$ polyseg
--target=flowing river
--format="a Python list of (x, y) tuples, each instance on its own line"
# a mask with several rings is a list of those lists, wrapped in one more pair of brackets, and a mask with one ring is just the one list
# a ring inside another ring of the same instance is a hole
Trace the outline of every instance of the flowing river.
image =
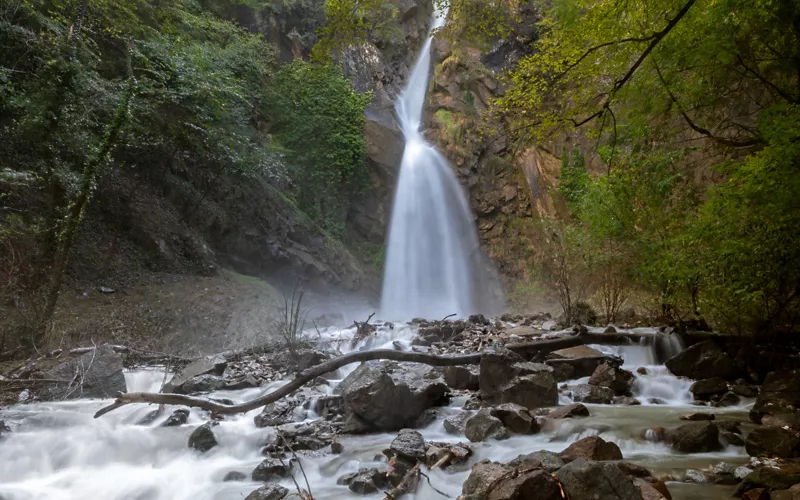
[[(110, 402), (106, 400), (80, 400), (12, 406), (0, 414), (15, 429), (0, 440), (0, 497), (4, 500), (225, 500), (242, 499), (262, 484), (248, 480), (238, 482), (222, 481), (226, 474), (235, 470), (248, 475), (264, 458), (260, 450), (274, 429), (256, 427), (252, 419), (260, 410), (225, 418), (214, 430), (220, 445), (202, 454), (187, 448), (188, 435), (209, 417), (206, 412), (192, 409), (188, 423), (179, 427), (159, 427), (171, 412), (147, 425), (137, 425), (154, 407), (145, 405), (129, 405), (95, 420), (93, 413)], [(474, 455), (469, 464), (484, 459), (506, 462), (521, 454), (541, 450), (561, 451), (576, 440), (594, 434), (617, 443), (626, 459), (647, 467), (657, 474), (671, 474), (679, 478), (687, 468), (704, 468), (722, 461), (738, 465), (748, 460), (742, 447), (729, 447), (721, 452), (689, 455), (676, 453), (663, 443), (649, 442), (646, 436), (648, 427), (677, 427), (680, 413), (711, 410), (691, 405), (690, 382), (671, 375), (663, 366), (655, 364), (655, 347), (645, 345), (595, 348), (624, 357), (626, 369), (647, 368), (647, 375), (637, 374), (632, 393), (644, 403), (640, 406), (588, 405), (591, 417), (554, 421), (539, 434), (473, 444)], [(383, 434), (340, 437), (345, 451), (338, 455), (316, 452), (300, 459), (315, 499), (356, 497), (346, 486), (336, 485), (337, 477), (360, 468), (383, 465), (375, 459), (397, 434)], [(429, 471), (430, 485), (423, 479), (415, 498), (429, 500), (458, 497), (470, 470), (466, 466), (462, 472)], [(417, 331), (412, 325), (379, 328), (377, 334), (358, 344), (355, 349), (400, 346), (408, 348)], [(428, 427), (420, 430), (426, 440), (449, 442), (467, 441), (464, 437), (448, 434), (443, 430), (442, 419), (461, 410), (466, 397), (456, 397)], [(731, 487), (668, 483), (675, 499), (727, 498), (731, 493)], [(164, 379), (164, 372), (154, 370), (126, 373), (128, 391), (158, 391)], [(237, 391), (218, 391), (209, 396), (241, 402), (275, 389), (281, 381), (266, 387)], [(749, 401), (738, 407), (712, 409), (719, 416), (746, 421)], [(353, 330), (322, 332), (323, 339), (348, 338)], [(331, 387), (356, 367), (352, 365), (331, 376)], [(667, 404), (647, 404), (649, 398), (660, 398)], [(294, 491), (291, 479), (280, 483)], [(384, 498), (382, 492), (364, 498)], [(561, 404), (571, 402), (563, 394)]]

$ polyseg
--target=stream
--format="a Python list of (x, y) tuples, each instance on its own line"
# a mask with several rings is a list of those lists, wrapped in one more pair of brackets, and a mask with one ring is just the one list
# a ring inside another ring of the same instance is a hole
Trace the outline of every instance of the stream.
[[(126, 406), (95, 420), (93, 413), (110, 402), (106, 400), (80, 400), (17, 405), (0, 412), (0, 416), (15, 429), (0, 441), (0, 499), (5, 500), (72, 500), (87, 499), (122, 500), (241, 500), (263, 483), (249, 481), (222, 481), (227, 473), (238, 470), (247, 476), (264, 458), (259, 451), (274, 429), (256, 427), (252, 419), (260, 410), (228, 417), (213, 429), (220, 445), (202, 455), (186, 447), (190, 433), (209, 418), (207, 412), (192, 408), (188, 423), (179, 427), (158, 427), (171, 414), (171, 409), (149, 425), (137, 425), (154, 407), (140, 404)], [(743, 448), (730, 446), (721, 452), (687, 455), (674, 452), (667, 445), (648, 441), (645, 436), (648, 427), (678, 427), (680, 413), (712, 410), (719, 417), (747, 422), (747, 410), (752, 400), (735, 407), (710, 409), (691, 405), (690, 381), (673, 376), (661, 365), (656, 365), (654, 348), (645, 344), (619, 347), (592, 346), (599, 350), (625, 358), (624, 367), (637, 375), (632, 392), (643, 404), (639, 406), (587, 405), (592, 416), (579, 419), (551, 420), (539, 434), (472, 444), (474, 455), (461, 472), (428, 471), (430, 484), (424, 479), (414, 499), (431, 500), (457, 497), (469, 473), (469, 465), (483, 459), (506, 462), (521, 454), (541, 450), (561, 451), (576, 440), (595, 434), (617, 443), (626, 459), (651, 469), (655, 475), (670, 474), (680, 478), (687, 468), (705, 468), (723, 461), (739, 466), (749, 460)], [(301, 464), (316, 500), (358, 496), (335, 482), (339, 476), (362, 468), (383, 465), (375, 459), (391, 442), (396, 433), (339, 437), (345, 451), (339, 455), (317, 452), (301, 456)], [(354, 349), (390, 347), (394, 344), (409, 348), (417, 328), (397, 325), (393, 328), (380, 327), (375, 335), (359, 343)], [(668, 482), (674, 499), (721, 499), (730, 497), (733, 487)], [(449, 442), (467, 441), (464, 437), (445, 433), (442, 419), (460, 411), (467, 396), (455, 396), (449, 406), (441, 409), (435, 422), (420, 431), (427, 440)], [(152, 369), (125, 373), (128, 391), (158, 391), (165, 377), (163, 371)], [(273, 390), (285, 382), (276, 382), (264, 387), (237, 391), (217, 391), (208, 396), (241, 402)], [(343, 349), (354, 330), (322, 330), (321, 343), (339, 342)], [(351, 365), (330, 376), (331, 388), (356, 367)], [(660, 398), (667, 404), (647, 404), (648, 398)], [(647, 367), (647, 375), (636, 374), (637, 367)], [(290, 478), (280, 483), (294, 491)], [(572, 401), (562, 392), (561, 405)], [(384, 498), (382, 492), (364, 498)], [(305, 488), (301, 474), (297, 478)], [(310, 411), (308, 419), (317, 417)]]

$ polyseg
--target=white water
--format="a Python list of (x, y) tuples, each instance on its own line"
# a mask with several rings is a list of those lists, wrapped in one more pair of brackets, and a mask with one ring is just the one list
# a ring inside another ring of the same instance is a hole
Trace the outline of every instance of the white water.
[[(135, 425), (155, 407), (131, 404), (96, 420), (91, 415), (109, 401), (84, 401), (19, 405), (0, 414), (15, 430), (0, 442), (0, 498), (8, 500), (241, 500), (261, 484), (254, 482), (222, 482), (222, 478), (230, 471), (239, 471), (248, 475), (263, 458), (259, 451), (273, 430), (256, 428), (252, 420), (259, 410), (226, 418), (214, 431), (220, 445), (203, 455), (187, 449), (188, 435), (209, 417), (205, 412), (192, 410), (188, 424), (174, 429), (158, 427), (175, 408), (171, 408), (148, 426)], [(687, 411), (705, 411), (690, 404), (689, 381), (678, 379), (653, 362), (656, 348), (652, 344), (616, 347), (593, 346), (624, 358), (624, 367), (631, 370), (644, 366), (649, 374), (637, 376), (633, 391), (637, 398), (660, 397), (668, 404), (631, 407), (590, 404), (591, 418), (553, 421), (540, 434), (474, 444), (475, 461), (486, 458), (502, 462), (541, 449), (560, 451), (578, 439), (595, 434), (619, 444), (625, 458), (646, 466), (658, 473), (679, 473), (689, 467), (703, 467), (722, 461), (740, 464), (747, 459), (742, 449), (733, 447), (716, 453), (685, 455), (672, 452), (666, 445), (647, 441), (645, 431), (654, 426), (673, 427), (679, 425), (678, 416)], [(336, 485), (337, 477), (360, 468), (383, 465), (373, 459), (393, 440), (393, 433), (364, 436), (341, 436), (345, 451), (342, 455), (323, 454), (301, 459), (316, 500), (353, 497), (347, 487)], [(397, 323), (392, 327), (380, 325), (377, 335), (359, 343), (355, 349), (389, 347), (396, 343), (407, 349), (416, 332), (415, 326)], [(421, 431), (427, 440), (455, 442), (465, 438), (446, 434), (441, 423), (445, 416), (460, 412), (465, 397), (459, 397), (448, 407), (442, 408), (440, 418)], [(429, 470), (432, 485), (455, 499), (469, 470), (452, 474)], [(127, 374), (128, 390), (157, 390), (163, 381), (163, 372), (143, 371)], [(322, 329), (321, 339), (348, 351), (353, 330)], [(212, 395), (244, 402), (281, 385), (279, 381), (267, 387), (240, 391), (221, 391)], [(738, 408), (714, 409), (715, 413), (746, 420), (747, 403)], [(443, 499), (423, 480), (416, 498), (420, 500)], [(334, 376), (345, 377), (354, 367), (349, 367)], [(695, 498), (693, 489), (678, 499)], [(384, 498), (379, 492), (366, 498)], [(281, 484), (292, 490), (289, 479)]]
[[(416, 317), (439, 318), (454, 314), (462, 317), (478, 311), (482, 305), (478, 295), (481, 260), (481, 255), (473, 217), (461, 186), (445, 157), (427, 142), (420, 129), (431, 62), (431, 37), (427, 38), (409, 78), (408, 85), (396, 103), (397, 116), (406, 140), (391, 219), (381, 305), (381, 316), (387, 319), (406, 319)], [(442, 26), (445, 21), (445, 14), (435, 15), (432, 30)]]

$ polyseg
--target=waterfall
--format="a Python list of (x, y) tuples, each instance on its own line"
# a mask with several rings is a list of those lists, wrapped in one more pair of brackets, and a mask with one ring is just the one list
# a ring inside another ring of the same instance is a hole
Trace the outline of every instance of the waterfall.
[[(477, 297), (479, 289), (489, 288), (480, 284), (482, 256), (471, 211), (461, 186), (446, 158), (427, 141), (420, 130), (431, 63), (431, 39), (430, 35), (422, 48), (407, 84), (395, 105), (397, 116), (406, 141), (391, 218), (381, 304), (382, 317), (389, 319), (403, 319), (415, 317), (439, 318), (452, 314), (464, 316), (479, 310), (482, 301)], [(443, 26), (447, 13), (435, 12), (431, 31)]]

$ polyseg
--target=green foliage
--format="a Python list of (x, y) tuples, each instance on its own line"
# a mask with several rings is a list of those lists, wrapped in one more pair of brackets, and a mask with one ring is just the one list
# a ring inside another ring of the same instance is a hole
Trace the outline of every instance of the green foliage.
[(399, 33), (396, 20), (399, 9), (386, 0), (326, 0), (324, 9), (325, 17), (325, 24), (317, 31), (320, 39), (313, 49), (312, 57), (318, 62), (329, 62), (332, 56), (343, 51), (352, 46), (357, 46), (369, 41), (381, 42), (389, 39)]
[(283, 67), (277, 74), (274, 85), (269, 92), (268, 101), (273, 112), (272, 129), (275, 138), (287, 151), (296, 168), (294, 175), (296, 182), (295, 196), (301, 208), (326, 229), (340, 235), (343, 231), (347, 207), (351, 201), (363, 191), (368, 181), (366, 166), (366, 149), (363, 136), (364, 110), (371, 100), (371, 94), (359, 94), (353, 91), (339, 69), (329, 66), (297, 61)]
[(567, 201), (568, 204), (572, 205), (580, 201), (584, 195), (590, 180), (586, 167), (585, 159), (583, 153), (577, 149), (572, 149), (568, 151), (565, 149), (562, 154), (561, 177), (560, 175), (559, 191)]

